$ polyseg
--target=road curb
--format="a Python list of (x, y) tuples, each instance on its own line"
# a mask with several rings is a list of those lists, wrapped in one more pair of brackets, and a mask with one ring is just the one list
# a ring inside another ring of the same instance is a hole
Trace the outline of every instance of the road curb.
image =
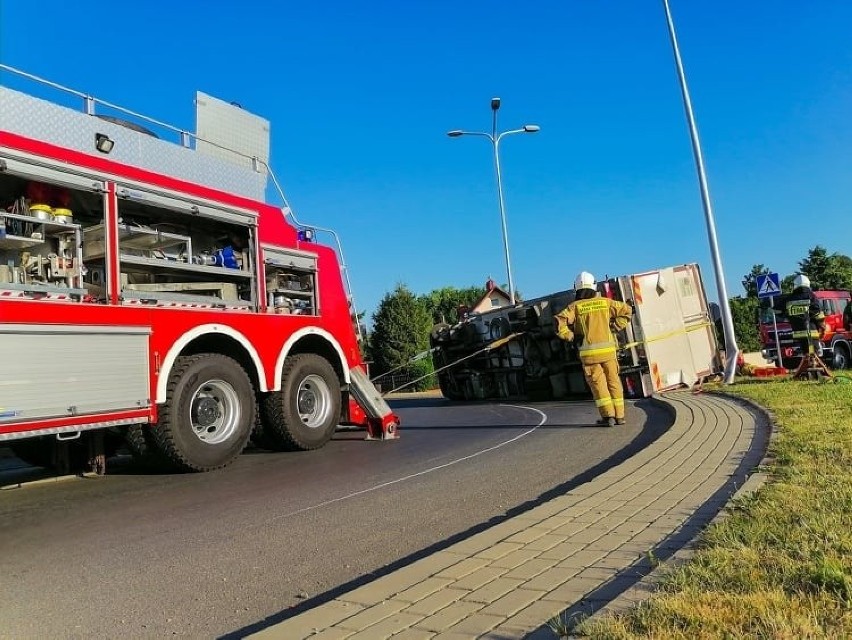
[(626, 593), (634, 597), (629, 604), (648, 598), (659, 575), (656, 558), (667, 562), (708, 525), (752, 473), (764, 453), (766, 415), (727, 397), (681, 393), (677, 397), (652, 399), (675, 418), (671, 427), (648, 447), (594, 478), (515, 517), (506, 520), (449, 547), (312, 608), (258, 630), (252, 637), (274, 640), (321, 637), (353, 640), (391, 638), (426, 638), (553, 639), (552, 621), (575, 619), (604, 610)]
[[(777, 428), (774, 414), (753, 401), (722, 392), (711, 391), (702, 393), (718, 396), (745, 406), (763, 418), (763, 424), (768, 430), (766, 437), (766, 447), (762, 458), (756, 469), (732, 495), (718, 513), (690, 540), (681, 549), (674, 552), (668, 559), (642, 578), (636, 583), (585, 620), (594, 620), (625, 613), (644, 601), (653, 598), (659, 584), (674, 571), (694, 558), (698, 544), (708, 528), (720, 523), (732, 514), (731, 505), (755, 494), (770, 480), (771, 474), (761, 470), (771, 466), (774, 459), (771, 455), (772, 446), (777, 435)], [(677, 413), (675, 407), (663, 398), (655, 396), (651, 399)], [(568, 639), (574, 640), (583, 637), (572, 635)]]

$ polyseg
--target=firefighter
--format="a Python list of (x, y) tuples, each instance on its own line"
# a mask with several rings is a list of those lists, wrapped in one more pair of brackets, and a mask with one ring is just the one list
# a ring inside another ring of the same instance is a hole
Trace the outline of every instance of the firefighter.
[(820, 355), (822, 350), (820, 340), (824, 336), (826, 328), (825, 317), (818, 300), (812, 291), (809, 277), (799, 273), (793, 280), (794, 288), (786, 301), (785, 310), (793, 332), (793, 338), (800, 346), (804, 358), (815, 352), (811, 340), (817, 340), (816, 355)]
[(584, 271), (576, 277), (574, 285), (576, 292), (576, 299), (555, 316), (558, 336), (567, 341), (576, 341), (584, 373), (601, 417), (595, 424), (610, 426), (625, 424), (625, 410), (622, 384), (620, 380), (617, 356), (617, 340), (614, 334), (626, 328), (630, 321), (632, 310), (629, 304), (598, 296), (595, 279), (592, 274)]

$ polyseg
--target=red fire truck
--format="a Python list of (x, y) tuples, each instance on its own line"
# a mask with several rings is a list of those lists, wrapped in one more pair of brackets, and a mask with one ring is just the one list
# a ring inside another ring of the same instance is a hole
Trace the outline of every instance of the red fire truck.
[[(196, 133), (191, 134), (139, 115), (0, 64), (0, 229), (0, 437), (25, 459), (43, 465), (59, 465), (77, 457), (102, 472), (106, 453), (122, 440), (136, 453), (156, 456), (183, 470), (204, 471), (227, 465), (240, 454), (251, 437), (272, 449), (312, 449), (324, 446), (340, 423), (364, 426), (370, 439), (395, 438), (398, 420), (365, 375), (353, 306), (335, 249), (313, 242), (319, 228), (300, 225), (288, 208), (264, 204), (268, 177), (279, 186), (268, 165), (269, 122), (233, 105), (198, 92)], [(83, 102), (80, 110), (25, 93), (31, 85), (42, 95), (48, 88), (62, 99)], [(174, 134), (173, 142), (152, 129)]]
[[(850, 326), (848, 307), (852, 301), (852, 292), (839, 290), (815, 290), (814, 294), (818, 300), (825, 317), (827, 330), (821, 343), (823, 361), (834, 369), (845, 369), (852, 366), (852, 326)], [(767, 361), (777, 361), (777, 351), (775, 331), (772, 315), (775, 315), (783, 366), (789, 369), (794, 369), (799, 365), (802, 355), (800, 346), (793, 339), (791, 326), (783, 310), (787, 295), (783, 295), (772, 307), (764, 301), (759, 308), (758, 328), (761, 345), (761, 353)]]

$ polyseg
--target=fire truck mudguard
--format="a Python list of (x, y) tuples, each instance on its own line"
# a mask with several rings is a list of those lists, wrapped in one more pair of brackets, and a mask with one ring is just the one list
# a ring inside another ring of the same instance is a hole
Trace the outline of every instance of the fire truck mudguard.
[(341, 413), (341, 392), (337, 375), (329, 362), (316, 354), (297, 354), (287, 358), (283, 367), (280, 390), (269, 393), (262, 401), (261, 419), (265, 443), (273, 449), (288, 450), (310, 450), (320, 448), (330, 440), (336, 429)]
[(255, 417), (254, 389), (248, 376), (236, 361), (221, 354), (201, 354), (192, 356), (183, 356), (177, 359), (169, 377), (167, 402), (160, 406), (158, 422), (152, 426), (152, 434), (160, 452), (179, 469), (191, 471), (206, 471), (225, 466), (234, 460), (243, 450), (250, 436)]

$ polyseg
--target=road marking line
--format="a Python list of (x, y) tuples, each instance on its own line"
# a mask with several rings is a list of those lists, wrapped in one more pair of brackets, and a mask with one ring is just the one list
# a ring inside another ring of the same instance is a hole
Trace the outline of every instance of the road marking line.
[(529, 410), (540, 414), (541, 420), (538, 424), (528, 430), (500, 443), (454, 460), (424, 470), (382, 483), (307, 507), (271, 518), (272, 521), (294, 516), (363, 495), (372, 492), (418, 477), (443, 469), (493, 451), (512, 443), (534, 432), (547, 422), (548, 416), (538, 409), (522, 405), (500, 404), (499, 406), (509, 407)]

